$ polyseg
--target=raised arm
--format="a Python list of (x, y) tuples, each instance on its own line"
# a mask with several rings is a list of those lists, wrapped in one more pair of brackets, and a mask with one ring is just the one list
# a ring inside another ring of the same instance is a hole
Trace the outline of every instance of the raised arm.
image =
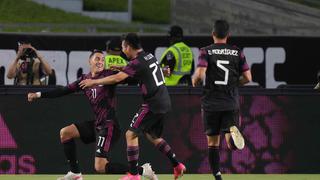
[(43, 58), (44, 57), (40, 55), (37, 49), (36, 49), (32, 46), (30, 45), (28, 45), (26, 46), (30, 48), (36, 53), (37, 57), (41, 63), (43, 70), (46, 75), (50, 75), (52, 73), (52, 69), (48, 62)]

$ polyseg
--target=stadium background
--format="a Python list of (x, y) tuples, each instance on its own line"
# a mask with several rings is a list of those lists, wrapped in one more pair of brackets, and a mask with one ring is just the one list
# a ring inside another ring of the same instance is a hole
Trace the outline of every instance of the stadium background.
[[(317, 80), (316, 75), (320, 67), (318, 48), (320, 41), (318, 29), (320, 25), (317, 5), (317, 1), (307, 0), (299, 4), (283, 0), (277, 0), (268, 4), (274, 8), (267, 17), (272, 18), (287, 16), (286, 23), (280, 27), (281, 22), (266, 23), (263, 12), (268, 11), (267, 1), (260, 0), (256, 1), (243, 0), (249, 4), (242, 7), (236, 7), (242, 10), (248, 6), (253, 6), (240, 20), (236, 18), (241, 12), (232, 12), (238, 2), (231, 0), (224, 3), (225, 7), (231, 7), (229, 11), (222, 11), (220, 17), (226, 17), (235, 28), (230, 44), (236, 44), (241, 48), (247, 48), (247, 59), (251, 66), (255, 85), (241, 89), (241, 111), (242, 129), (247, 140), (247, 146), (244, 151), (236, 152), (222, 151), (221, 158), (223, 173), (320, 173), (320, 157), (317, 151), (320, 147), (317, 133), (319, 125), (319, 111), (317, 107), (320, 95), (311, 89)], [(128, 24), (91, 19), (84, 23), (73, 24), (76, 28), (70, 30), (70, 25), (51, 23), (54, 18), (45, 22), (22, 22), (15, 20), (8, 22), (4, 18), (0, 22), (0, 66), (6, 68), (14, 56), (18, 41), (27, 39), (39, 50), (48, 52), (49, 61), (62, 79), (58, 85), (64, 85), (76, 78), (79, 68), (85, 69), (86, 59), (79, 59), (87, 56), (88, 50), (105, 48), (105, 42), (113, 36), (118, 36), (127, 31), (139, 31), (144, 49), (155, 54), (161, 48), (168, 46), (166, 31), (170, 24), (182, 24), (186, 32), (185, 42), (196, 49), (211, 43), (210, 29), (214, 20), (200, 14), (205, 20), (203, 25), (197, 24), (192, 9), (185, 11), (191, 1), (185, 0), (177, 0), (170, 3), (171, 16), (158, 20), (157, 24), (151, 24), (155, 19), (141, 19), (142, 15), (138, 16), (133, 8), (132, 22)], [(0, 88), (0, 174), (64, 174), (67, 168), (58, 136), (60, 128), (71, 122), (89, 120), (92, 116), (88, 103), (83, 95), (77, 94), (52, 100), (41, 100), (31, 104), (26, 101), (26, 93), (30, 91), (49, 89), (55, 87), (13, 87), (2, 73), (0, 80), (4, 84)], [(178, 156), (187, 164), (190, 173), (210, 173), (206, 154), (206, 143), (202, 131), (200, 111), (200, 90), (187, 87), (169, 88), (174, 106), (166, 121), (166, 130), (164, 135), (172, 145)], [(118, 87), (118, 116), (124, 130), (141, 101), (137, 87)], [(171, 173), (168, 163), (162, 159), (159, 153), (155, 155), (149, 152), (155, 152), (149, 143), (142, 141), (141, 162), (151, 162), (158, 173)], [(85, 146), (79, 143), (78, 152), (84, 173), (93, 173), (93, 146)], [(115, 147), (112, 156), (112, 160), (125, 162), (124, 138)], [(193, 5), (203, 9), (206, 2), (214, 9), (224, 9), (220, 1), (203, 1)], [(3, 14), (9, 1), (3, 0), (0, 5)], [(38, 7), (30, 1), (18, 1), (27, 8), (31, 4)], [(259, 22), (255, 24), (250, 24), (254, 15)], [(301, 23), (300, 17), (306, 17), (305, 24), (295, 25)], [(75, 52), (82, 52), (82, 56), (70, 56)], [(245, 17), (250, 17), (248, 25), (244, 23)], [(266, 5), (256, 13), (258, 5)], [(315, 3), (311, 9), (306, 3)], [(79, 63), (74, 64), (75, 57), (78, 57)], [(97, 25), (88, 24), (98, 20)], [(283, 11), (280, 15), (276, 7)], [(270, 51), (276, 52), (274, 57)], [(303, 9), (298, 11), (296, 6)], [(221, 148), (226, 149), (225, 143)], [(296, 23), (291, 19), (297, 19)], [(137, 9), (135, 2), (133, 6)]]

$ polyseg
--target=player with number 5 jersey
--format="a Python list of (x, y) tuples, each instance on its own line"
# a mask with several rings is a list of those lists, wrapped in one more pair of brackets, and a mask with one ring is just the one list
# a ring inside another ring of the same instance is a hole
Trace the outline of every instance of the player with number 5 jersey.
[(170, 110), (171, 106), (170, 98), (166, 87), (162, 71), (154, 55), (144, 52), (141, 46), (139, 38), (136, 33), (129, 33), (123, 37), (122, 44), (122, 50), (130, 60), (130, 62), (125, 68), (118, 68), (122, 71), (114, 75), (99, 79), (92, 80), (88, 79), (81, 82), (80, 86), (84, 88), (94, 86), (100, 84), (113, 84), (118, 83), (129, 77), (133, 77), (139, 81), (140, 86), (143, 96), (144, 101), (139, 111), (134, 116), (129, 127), (129, 129), (126, 133), (127, 147), (127, 157), (130, 168), (129, 174), (120, 179), (123, 180), (139, 180), (140, 178), (137, 169), (139, 154), (138, 135), (142, 134), (161, 152), (169, 159), (173, 167), (174, 175), (174, 179), (181, 177), (186, 169), (184, 165), (176, 159), (176, 157), (168, 143), (161, 137), (162, 135), (165, 114)]
[(245, 57), (240, 49), (234, 46), (227, 44), (227, 40), (229, 36), (229, 24), (224, 20), (216, 20), (212, 36), (215, 43), (201, 49), (198, 61), (198, 65), (192, 80), (193, 87), (205, 79), (205, 84), (203, 89), (202, 106), (202, 116), (208, 143), (209, 161), (213, 175), (216, 180), (222, 180), (220, 169), (220, 158), (219, 154), (220, 138), (221, 131), (225, 133), (225, 137), (227, 145), (230, 149), (243, 149), (245, 144), (242, 136), (237, 127), (239, 108), (239, 97), (238, 86), (245, 84), (251, 81), (251, 73), (247, 63)]

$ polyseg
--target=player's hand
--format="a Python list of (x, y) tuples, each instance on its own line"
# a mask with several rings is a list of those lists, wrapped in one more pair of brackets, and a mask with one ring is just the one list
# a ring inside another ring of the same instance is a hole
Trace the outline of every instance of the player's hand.
[(21, 57), (24, 53), (23, 51), (26, 47), (26, 45), (24, 44), (19, 44), (18, 47), (17, 55), (17, 59), (20, 59)]
[(110, 70), (115, 71), (123, 71), (124, 67), (122, 66), (116, 66), (112, 65), (114, 66), (110, 66)]
[(39, 98), (37, 94), (35, 93), (28, 93), (28, 101), (31, 102), (36, 99)]
[(195, 78), (193, 76), (192, 81), (192, 86), (195, 87), (199, 84), (199, 81)]
[(95, 85), (95, 80), (89, 79), (84, 79), (86, 80), (82, 80), (79, 84), (79, 86), (83, 89), (87, 88), (92, 87)]
[(166, 67), (162, 68), (163, 73), (165, 77), (169, 77), (171, 74), (171, 70), (169, 66), (164, 66)]
[(316, 90), (320, 91), (320, 82), (318, 83), (317, 84), (314, 88)]

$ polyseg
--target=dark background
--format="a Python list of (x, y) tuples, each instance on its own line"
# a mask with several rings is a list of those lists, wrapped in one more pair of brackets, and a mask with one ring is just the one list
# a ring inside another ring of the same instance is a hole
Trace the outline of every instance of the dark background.
[[(264, 51), (269, 47), (283, 47), (286, 52), (286, 63), (275, 65), (275, 80), (280, 81), (284, 81), (288, 84), (315, 84), (316, 80), (316, 75), (320, 68), (320, 58), (318, 48), (320, 41), (320, 37), (299, 37), (257, 36), (240, 36), (236, 37), (231, 37), (229, 41), (230, 44), (236, 45), (241, 48), (246, 47), (261, 47)], [(17, 41), (29, 41), (37, 48), (43, 50), (63, 50), (68, 53), (73, 50), (86, 50), (100, 49), (105, 50), (105, 42), (113, 36), (106, 35), (62, 35), (16, 34), (0, 33), (0, 49), (17, 49)], [(141, 35), (141, 41), (144, 49), (149, 52), (154, 53), (155, 48), (168, 46), (168, 40), (167, 36)], [(212, 43), (212, 38), (209, 36), (185, 36), (185, 42), (192, 47), (201, 47), (206, 46)], [(265, 88), (265, 61), (261, 64), (254, 64), (252, 67), (253, 80)]]
[[(288, 90), (266, 90), (258, 89), (241, 89), (241, 128), (246, 140), (246, 148), (242, 151), (228, 151), (224, 142), (221, 146), (221, 160), (223, 172), (242, 173), (320, 173), (320, 156), (318, 152), (320, 145), (318, 131), (320, 124), (320, 112), (318, 106), (320, 95), (314, 92), (304, 93), (302, 91), (292, 92)], [(0, 149), (0, 155), (14, 155), (18, 157), (22, 155), (31, 155), (35, 158), (36, 173), (66, 173), (67, 167), (59, 137), (59, 132), (61, 128), (72, 123), (92, 119), (92, 112), (88, 102), (83, 94), (76, 94), (54, 99), (44, 99), (31, 103), (27, 102), (26, 95), (27, 91), (36, 91), (40, 89), (25, 89), (19, 90), (0, 88), (0, 113), (17, 144), (17, 149)], [(209, 173), (209, 167), (207, 157), (207, 147), (200, 114), (200, 89), (177, 88), (179, 89), (170, 89), (173, 107), (166, 120), (164, 136), (171, 145), (177, 156), (181, 161), (185, 162), (189, 173)], [(137, 88), (118, 87), (117, 115), (124, 133), (132, 118), (142, 101)], [(157, 173), (171, 173), (170, 165), (167, 159), (148, 142), (141, 138), (140, 163), (150, 162)], [(77, 140), (79, 160), (84, 173), (93, 173), (94, 144), (86, 146)], [(111, 153), (111, 161), (126, 163), (126, 156), (124, 134)], [(3, 160), (0, 164), (0, 171), (5, 173), (8, 168), (8, 163)]]

